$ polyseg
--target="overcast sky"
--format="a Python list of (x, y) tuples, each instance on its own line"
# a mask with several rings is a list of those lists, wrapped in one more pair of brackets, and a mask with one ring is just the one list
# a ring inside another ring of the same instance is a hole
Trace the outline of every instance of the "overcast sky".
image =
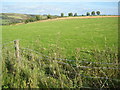
[(0, 0), (3, 2), (116, 2), (120, 1), (120, 0)]

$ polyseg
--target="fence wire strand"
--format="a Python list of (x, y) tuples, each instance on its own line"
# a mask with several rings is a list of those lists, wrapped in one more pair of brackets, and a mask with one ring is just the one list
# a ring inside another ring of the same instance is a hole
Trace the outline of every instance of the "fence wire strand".
[[(114, 80), (118, 82), (120, 81), (119, 79), (114, 79), (106, 77), (96, 77), (86, 76), (82, 74), (78, 74), (77, 72), (77, 75), (81, 75), (79, 76), (92, 79), (103, 79), (110, 80)], [(84, 66), (80, 66), (78, 65), (77, 67), (89, 69), (107, 69), (120, 70), (120, 68), (104, 67), (94, 67)], [(120, 63), (111, 63), (97, 62), (83, 61), (78, 61), (81, 63), (86, 63), (99, 64), (111, 65), (115, 65)], [(24, 50), (28, 50), (35, 53), (46, 57), (49, 58), (49, 56), (43, 54), (32, 49), (26, 48), (20, 48)], [(72, 62), (77, 61), (75, 60), (63, 59), (59, 58), (55, 58), (55, 60), (67, 61)], [(7, 43), (2, 44), (2, 46), (4, 46), (14, 42), (16, 40), (12, 40), (14, 41), (11, 41)], [(71, 64), (63, 62), (55, 61), (60, 64), (71, 65)], [(39, 57), (39, 59), (42, 59), (42, 57)], [(50, 59), (44, 59), (47, 60), (52, 60)], [(2, 75), (1, 73), (0, 75)], [(72, 73), (72, 72), (71, 71), (71, 73)]]
[[(103, 64), (107, 65), (105, 64), (116, 65), (120, 63), (107, 63), (99, 62), (95, 62), (83, 61), (77, 61), (80, 63), (85, 63), (98, 64)], [(49, 56), (43, 54), (34, 50), (27, 48), (20, 48), (22, 49), (31, 51), (44, 56), (49, 58)], [(73, 62), (77, 60), (72, 60), (66, 59), (56, 58), (56, 60), (66, 61)]]
[(3, 43), (2, 46), (9, 45), (7, 44), (13, 43), (15, 43), (13, 42), (17, 40), (12, 40), (14, 41), (10, 41), (6, 43)]

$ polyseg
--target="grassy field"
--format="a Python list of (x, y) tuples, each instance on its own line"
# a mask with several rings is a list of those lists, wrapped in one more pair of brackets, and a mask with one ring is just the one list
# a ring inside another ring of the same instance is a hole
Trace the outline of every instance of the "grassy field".
[[(109, 47), (113, 48), (114, 50), (114, 46), (117, 47), (118, 43), (117, 44), (118, 36), (118, 23), (117, 18), (97, 18), (93, 19), (78, 19), (66, 20), (52, 21), (44, 22), (34, 23), (12, 26), (5, 26), (1, 27), (3, 28), (2, 36), (3, 34), (3, 43), (6, 43), (13, 40), (20, 39), (21, 44), (25, 47), (28, 46), (32, 46), (33, 43), (36, 47), (41, 45), (45, 47), (45, 48), (49, 48), (49, 45), (53, 44), (57, 44), (59, 47), (64, 48), (65, 52), (70, 53), (75, 49), (78, 48), (84, 48), (91, 49), (95, 48), (104, 49), (105, 45), (105, 44)], [(38, 44), (36, 45), (35, 43), (36, 41), (40, 41), (36, 43)]]
[[(119, 70), (120, 65), (118, 59), (118, 22), (117, 18), (92, 18), (90, 19), (80, 19), (62, 20), (39, 22), (18, 25), (2, 26), (2, 37), (3, 42), (2, 55), (2, 70), (3, 75), (2, 84), (2, 88), (118, 88), (120, 81), (120, 74)], [(9, 43), (9, 41), (17, 40), (15, 39), (20, 39), (20, 58), (16, 58), (15, 53), (13, 46), (13, 42)], [(35, 51), (33, 51), (24, 48), (29, 48)], [(8, 43), (8, 44), (4, 45), (4, 43)]]

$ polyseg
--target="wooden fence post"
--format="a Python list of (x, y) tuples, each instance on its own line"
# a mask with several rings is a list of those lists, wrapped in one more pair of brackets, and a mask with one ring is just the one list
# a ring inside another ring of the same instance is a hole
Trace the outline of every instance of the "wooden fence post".
[(14, 42), (15, 48), (15, 55), (18, 60), (20, 58), (19, 49), (19, 40), (15, 40)]

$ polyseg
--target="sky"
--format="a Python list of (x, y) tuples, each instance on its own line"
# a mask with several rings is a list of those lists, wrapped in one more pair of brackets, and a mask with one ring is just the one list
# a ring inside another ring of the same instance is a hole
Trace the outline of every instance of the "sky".
[(118, 2), (120, 0), (1, 0), (4, 2)]
[(69, 12), (78, 13), (78, 15), (86, 14), (86, 12), (97, 11), (101, 11), (101, 14), (110, 15), (117, 15), (118, 13), (118, 1), (120, 0), (96, 0), (98, 1), (93, 0), (89, 0), (89, 3), (88, 0), (3, 0), (2, 3), (2, 11), (0, 12), (7, 13), (14, 13), (31, 14), (41, 14), (41, 15), (45, 14), (60, 15), (60, 13), (64, 13), (66, 16)]

